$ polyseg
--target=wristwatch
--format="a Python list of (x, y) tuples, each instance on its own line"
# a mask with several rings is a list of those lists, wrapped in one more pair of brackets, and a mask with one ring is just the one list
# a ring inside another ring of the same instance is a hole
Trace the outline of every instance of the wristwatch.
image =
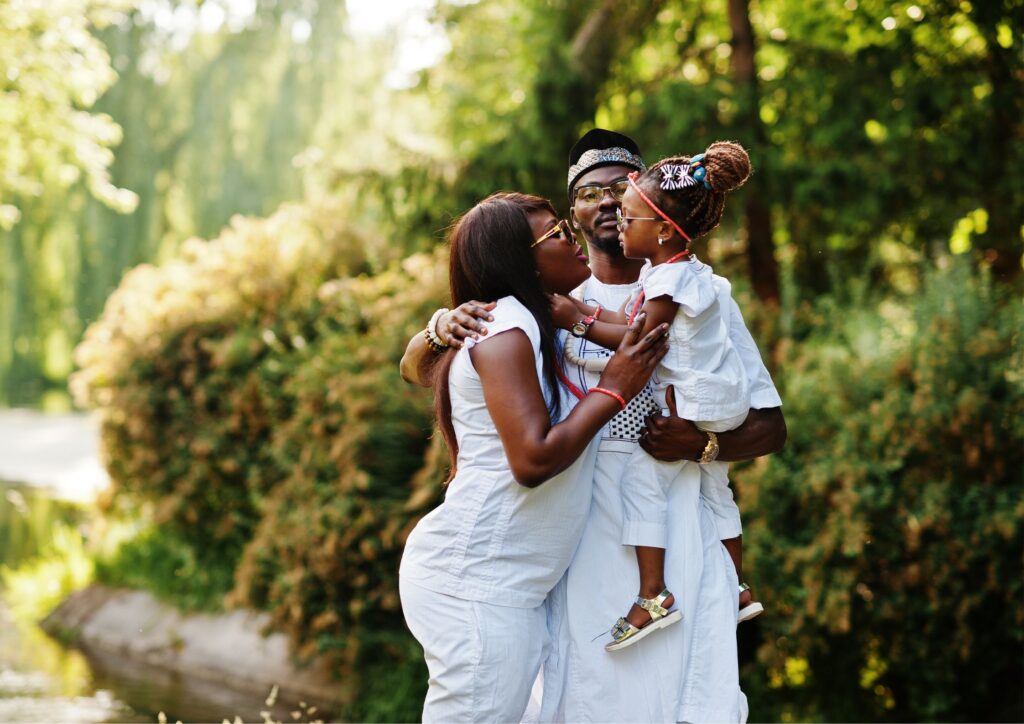
[(590, 327), (595, 321), (595, 316), (587, 316), (573, 324), (569, 331), (574, 337), (581, 338), (585, 336)]
[(705, 431), (708, 436), (708, 442), (698, 462), (701, 464), (705, 464), (715, 461), (719, 454), (719, 446), (717, 436), (714, 432)]

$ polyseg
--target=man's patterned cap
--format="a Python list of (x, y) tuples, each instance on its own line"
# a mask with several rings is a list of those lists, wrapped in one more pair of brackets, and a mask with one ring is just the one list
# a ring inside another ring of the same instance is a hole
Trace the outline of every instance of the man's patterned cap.
[(626, 135), (601, 128), (593, 128), (580, 138), (570, 151), (567, 189), (571, 205), (575, 184), (582, 175), (596, 168), (612, 165), (622, 165), (641, 171), (646, 170), (646, 166), (641, 156), (639, 148), (635, 141)]

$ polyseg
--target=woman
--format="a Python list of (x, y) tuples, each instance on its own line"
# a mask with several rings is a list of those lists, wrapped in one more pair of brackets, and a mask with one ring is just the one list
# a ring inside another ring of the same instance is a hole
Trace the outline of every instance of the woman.
[(591, 498), (595, 435), (644, 386), (666, 350), (663, 324), (640, 339), (640, 326), (633, 326), (590, 394), (576, 400), (559, 381), (559, 358), (547, 294), (569, 292), (589, 277), (589, 269), (565, 222), (559, 222), (549, 201), (520, 194), (497, 194), (479, 203), (459, 220), (451, 235), (450, 288), (456, 306), (473, 299), (496, 299), (488, 335), (445, 353), (434, 376), (437, 417), (451, 456), (452, 473), (445, 501), (418, 524), (408, 539), (400, 571), (400, 591), (407, 624), (423, 647), (430, 676), (423, 721), (519, 721), (526, 707), (534, 680), (548, 652), (544, 600), (566, 569), (581, 536)]

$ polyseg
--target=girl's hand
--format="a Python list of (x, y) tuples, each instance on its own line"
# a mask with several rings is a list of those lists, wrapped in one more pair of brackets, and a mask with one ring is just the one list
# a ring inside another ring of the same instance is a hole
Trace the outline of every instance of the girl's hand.
[(610, 360), (600, 379), (600, 386), (616, 392), (629, 401), (645, 387), (657, 366), (668, 351), (668, 323), (661, 323), (641, 338), (647, 317), (646, 313), (641, 313), (628, 328), (617, 350)]
[(571, 328), (575, 323), (586, 315), (581, 313), (575, 300), (567, 296), (559, 294), (553, 294), (548, 296), (551, 302), (551, 313), (553, 322), (556, 327), (567, 330)]
[(465, 339), (471, 337), (476, 340), (487, 334), (487, 330), (480, 321), (493, 321), (493, 316), (489, 313), (496, 307), (496, 302), (484, 303), (473, 300), (463, 304), (441, 316), (438, 321), (435, 330), (440, 338), (451, 347), (458, 349), (464, 346)]

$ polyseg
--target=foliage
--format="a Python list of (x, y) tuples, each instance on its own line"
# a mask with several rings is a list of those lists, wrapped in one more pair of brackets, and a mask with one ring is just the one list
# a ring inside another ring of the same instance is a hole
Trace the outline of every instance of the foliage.
[(224, 598), (233, 585), (234, 571), (234, 559), (205, 556), (200, 564), (194, 540), (186, 540), (175, 528), (153, 526), (137, 532), (108, 552), (93, 555), (96, 581), (112, 586), (144, 589), (183, 610), (221, 611), (224, 607)]
[(15, 617), (22, 621), (39, 621), (71, 593), (86, 586), (93, 579), (94, 563), (77, 528), (59, 521), (52, 528), (51, 536), (46, 545), (36, 556), (22, 561), (15, 567), (0, 566), (0, 585)]
[[(135, 11), (112, 17), (112, 7), (130, 9), (134, 2), (63, 0), (52, 3), (1, 3), (0, 20), (31, 13), (31, 22), (10, 39), (0, 34), (0, 79), (10, 50), (16, 82), (0, 95), (0, 163), (19, 179), (18, 158), (6, 159), (5, 149), (20, 149), (19, 131), (4, 124), (7, 117), (25, 121), (26, 143), (33, 149), (81, 155), (99, 169), (78, 183), (70, 160), (57, 159), (44, 169), (40, 161), (24, 171), (26, 183), (46, 194), (25, 196), (18, 202), (22, 222), (0, 236), (0, 402), (33, 405), (46, 390), (64, 390), (72, 368), (71, 353), (89, 323), (100, 315), (105, 300), (131, 266), (170, 257), (190, 236), (212, 237), (237, 213), (267, 216), (282, 202), (302, 197), (304, 176), (297, 158), (313, 140), (327, 97), (337, 80), (343, 23), (343, 4), (286, 0), (254, 3), (248, 12), (237, 3), (209, 0), (202, 4), (172, 0), (142, 3)], [(59, 99), (62, 93), (78, 93), (95, 109), (93, 114), (61, 106), (48, 111), (40, 99)], [(93, 185), (120, 204), (113, 210), (91, 199), (85, 186)], [(38, 35), (63, 43), (44, 55)], [(223, 22), (211, 28), (206, 21), (220, 10)], [(4, 181), (0, 178), (0, 211), (7, 202)], [(106, 147), (119, 139), (124, 136), (115, 158)], [(124, 202), (137, 200), (134, 213), (124, 215)], [(101, 26), (94, 36), (87, 32), (89, 18)], [(44, 143), (52, 132), (61, 146)], [(106, 140), (102, 147), (86, 131)]]
[(803, 311), (800, 338), (784, 343), (779, 374), (790, 435), (783, 453), (735, 472), (746, 521), (746, 565), (773, 613), (761, 622), (762, 640), (757, 661), (745, 673), (757, 718), (792, 720), (1021, 720), (1024, 708), (1019, 692), (1024, 644), (1024, 585), (1020, 555), (1024, 542), (1024, 504), (1019, 496), (1024, 473), (1024, 385), (1021, 334), (1024, 311), (1019, 301), (962, 263), (929, 274), (920, 295), (905, 302), (867, 297), (850, 309), (825, 299)]
[[(182, 257), (158, 268), (146, 265), (135, 268), (108, 302), (104, 317), (91, 328), (76, 353), (81, 370), (71, 382), (78, 403), (104, 408), (103, 441), (110, 473), (119, 491), (157, 501), (156, 523), (170, 523), (193, 547), (199, 567), (236, 561), (259, 519), (261, 495), (282, 477), (267, 445), (275, 422), (288, 415), (287, 401), (270, 394), (287, 375), (298, 351), (314, 338), (320, 306), (316, 294), (322, 280), (362, 270), (359, 240), (344, 227), (335, 209), (285, 206), (272, 217), (261, 222), (239, 218), (214, 242), (192, 241), (184, 246)], [(282, 315), (282, 310), (297, 310), (293, 316)]]
[[(422, 663), (406, 636), (397, 593), (397, 562), (412, 521), (439, 500), (443, 456), (436, 440), (422, 472), (431, 424), (430, 397), (406, 385), (398, 375), (398, 361), (408, 340), (441, 297), (444, 268), (438, 255), (410, 257), (400, 268), (372, 278), (332, 282), (321, 291), (326, 304), (316, 343), (307, 346), (304, 360), (281, 392), (294, 402), (292, 417), (275, 431), (272, 442), (277, 463), (288, 474), (267, 499), (264, 516), (238, 571), (235, 600), (272, 608), (275, 621), (300, 644), (299, 655), (328, 654), (336, 663), (346, 686), (346, 716), (355, 719), (414, 719), (422, 703)], [(392, 685), (384, 698), (369, 697), (361, 687), (378, 676), (356, 677), (363, 670), (387, 672)]]
[[(412, 717), (419, 702), (422, 663), (411, 654), (398, 609), (396, 563), (410, 518), (423, 512), (439, 495), (441, 455), (418, 478), (431, 426), (429, 400), (400, 380), (396, 365), (406, 342), (443, 294), (443, 256), (415, 255), (387, 273), (360, 278), (362, 240), (345, 227), (337, 210), (290, 206), (264, 221), (239, 219), (217, 240), (185, 244), (182, 257), (159, 267), (141, 266), (129, 273), (76, 353), (81, 370), (71, 382), (78, 401), (103, 410), (103, 443), (115, 489), (113, 500), (151, 501), (157, 528), (132, 540), (99, 566), (101, 579), (143, 586), (188, 607), (218, 608), (234, 577), (236, 588), (230, 602), (268, 608), (279, 626), (293, 635), (301, 658), (324, 653), (337, 662), (353, 717)], [(385, 672), (405, 682), (409, 696), (379, 701), (362, 696), (362, 673), (369, 682)]]
[(87, 186), (96, 197), (124, 212), (133, 209), (136, 200), (134, 194), (111, 184), (108, 168), (114, 158), (110, 148), (121, 140), (121, 130), (108, 115), (91, 113), (87, 110), (116, 79), (106, 48), (89, 30), (119, 21), (133, 4), (132, 0), (62, 0), (41, 4), (17, 0), (0, 4), (0, 77), (4, 78), (0, 100), (0, 168), (0, 229), (9, 229), (19, 220), (18, 197), (39, 197), (51, 186), (66, 188), (84, 175)]

